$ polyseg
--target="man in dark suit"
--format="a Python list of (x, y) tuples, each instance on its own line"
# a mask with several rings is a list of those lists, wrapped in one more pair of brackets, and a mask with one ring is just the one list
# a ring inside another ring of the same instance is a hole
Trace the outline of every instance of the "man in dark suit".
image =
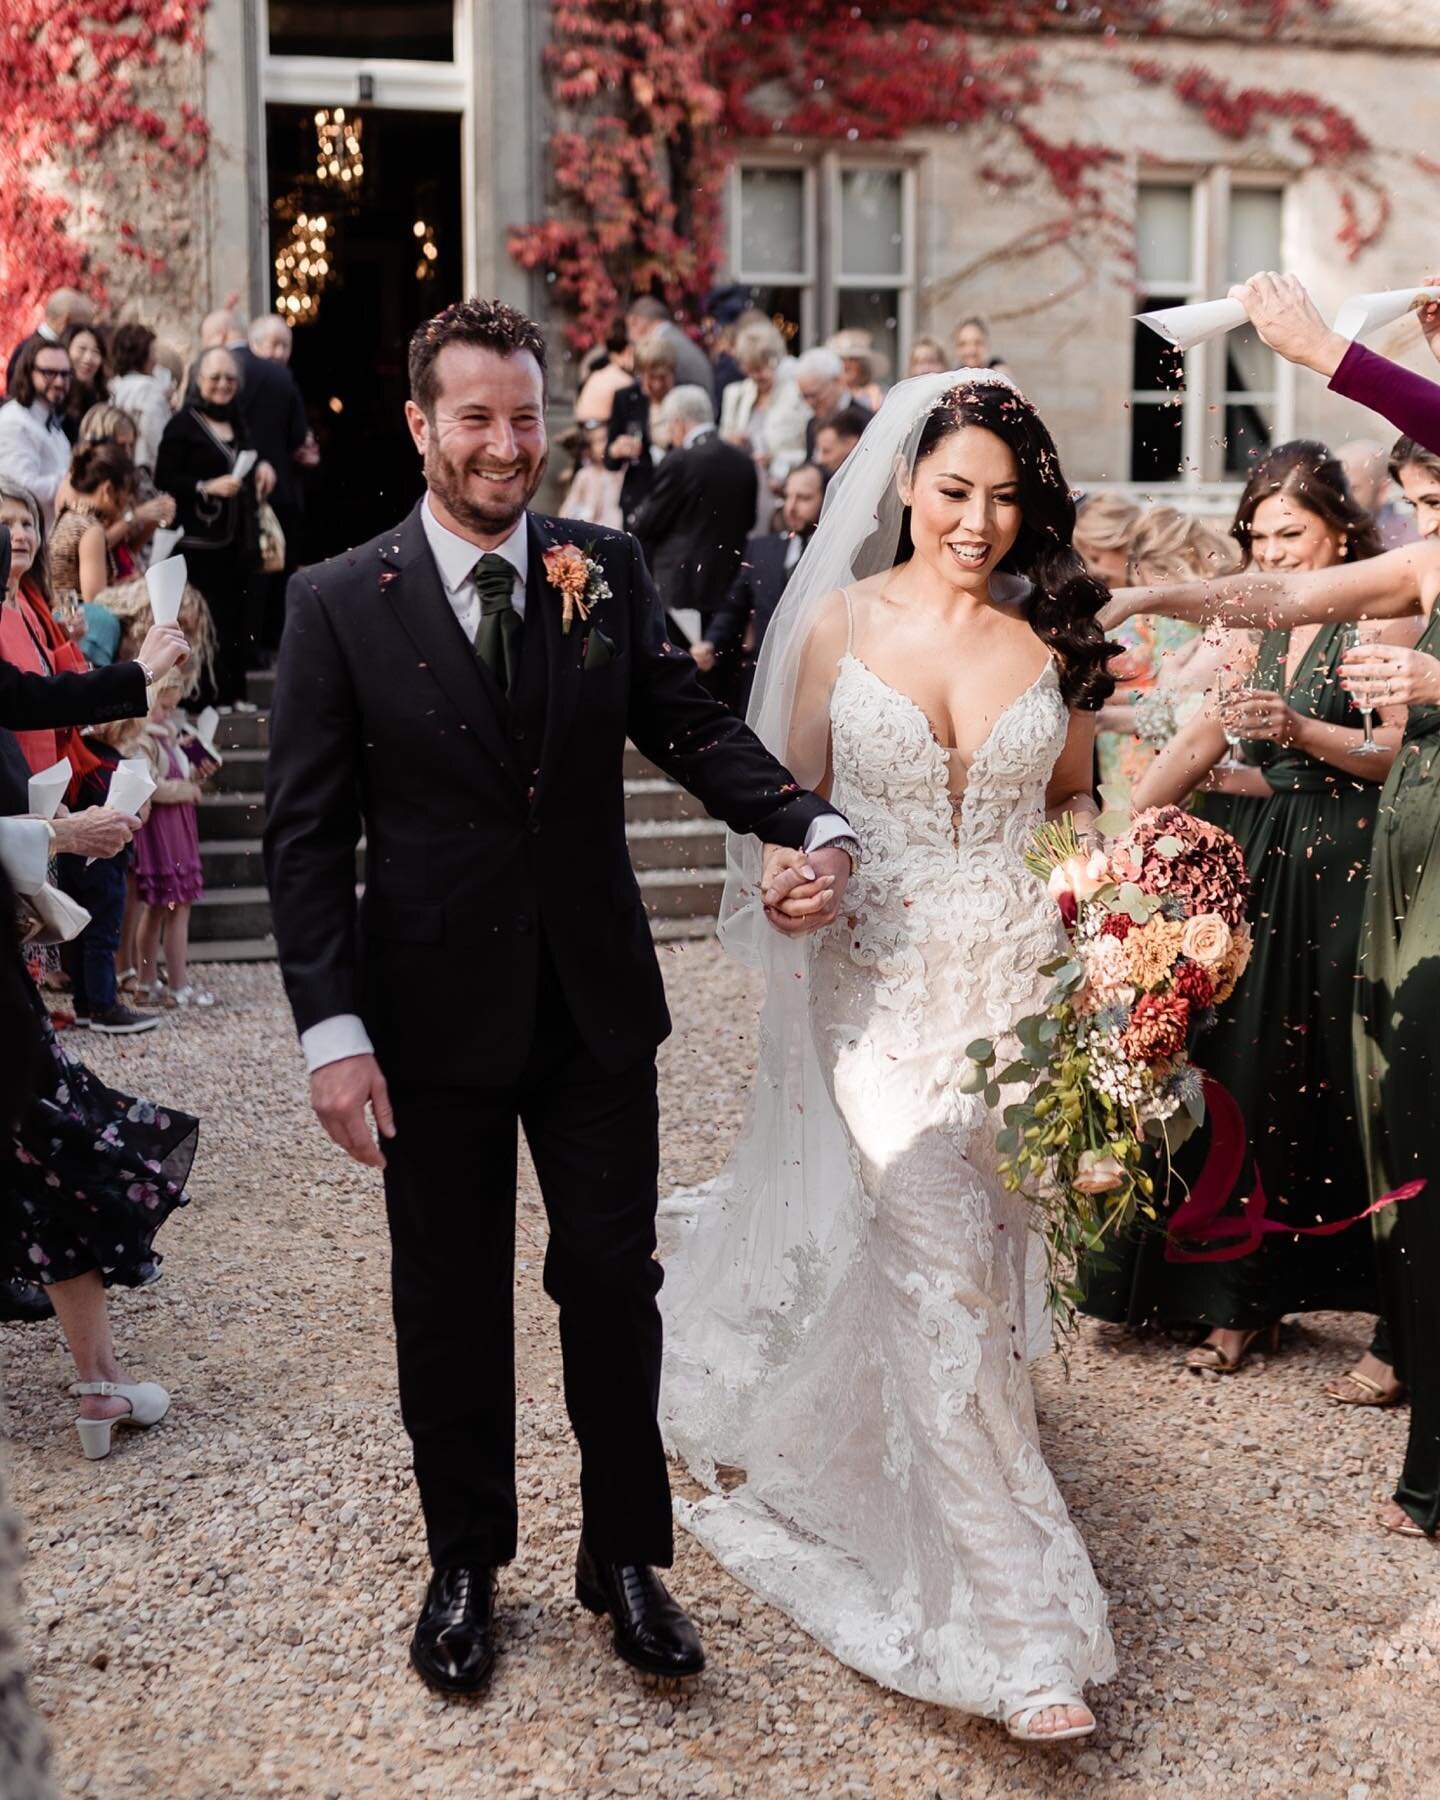
[[(361, 1162), (385, 1166), (402, 1417), (410, 1435), (434, 1572), (410, 1652), (419, 1675), (443, 1693), (476, 1692), (494, 1664), (493, 1572), (516, 1553), (512, 1291), (517, 1123), (524, 1126), (550, 1223), (543, 1281), (558, 1306), (567, 1404), (581, 1451), (582, 1523), (576, 1593), (586, 1608), (611, 1615), (617, 1653), (652, 1674), (690, 1675), (704, 1665), (698, 1635), (655, 1571), (672, 1561), (671, 1502), (656, 1414), (661, 1344), (655, 1228), (658, 1153), (655, 1048), (669, 1030), (664, 991), (625, 841), (622, 770), (627, 737), (736, 830), (802, 848), (831, 893), (800, 929), (835, 917), (849, 866), (846, 822), (799, 788), (741, 723), (703, 693), (688, 655), (667, 643), (659, 602), (633, 538), (527, 512), (546, 467), (544, 345), (538, 326), (497, 301), (452, 305), (412, 338), (408, 419), (429, 492), (407, 519), (354, 551), (292, 578), (273, 709), (265, 848), (281, 966), (310, 1071), (312, 1104), (331, 1136)], [(364, 828), (368, 881), (357, 911), (353, 857)]]
[(648, 495), (635, 515), (632, 526), (666, 608), (699, 611), (702, 637), (735, 577), (746, 540), (755, 524), (758, 486), (754, 462), (745, 452), (725, 442), (716, 432), (714, 409), (707, 393), (696, 387), (677, 387), (661, 408), (660, 429), (668, 441), (668, 450)]
[(816, 464), (804, 463), (791, 471), (784, 484), (782, 532), (753, 535), (745, 546), (741, 567), (723, 602), (710, 619), (706, 638), (690, 647), (698, 668), (707, 673), (729, 666), (737, 671), (736, 706), (741, 715), (747, 710), (754, 671), (769, 624), (793, 572), (818, 524), (825, 490), (825, 474)]
[(607, 435), (606, 467), (625, 470), (620, 496), (621, 512), (627, 529), (633, 529), (632, 520), (653, 483), (658, 461), (652, 446), (649, 425), (651, 409), (663, 402), (676, 385), (676, 356), (672, 343), (657, 335), (635, 348), (635, 382), (617, 391), (613, 400)]

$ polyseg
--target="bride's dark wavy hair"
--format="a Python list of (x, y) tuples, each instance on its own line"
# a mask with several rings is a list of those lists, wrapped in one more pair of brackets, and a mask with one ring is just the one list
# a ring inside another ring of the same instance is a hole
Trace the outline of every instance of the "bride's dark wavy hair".
[[(1084, 710), (1098, 710), (1116, 689), (1106, 665), (1119, 646), (1108, 644), (1095, 615), (1110, 597), (1107, 585), (1089, 574), (1073, 544), (1077, 510), (1050, 433), (1029, 401), (1007, 381), (977, 381), (960, 384), (927, 416), (910, 460), (912, 471), (950, 436), (968, 426), (988, 431), (1006, 443), (1015, 455), (1022, 526), (1000, 569), (1029, 579), (1032, 591), (1023, 606), (1028, 624), (1056, 655), (1061, 671), (1061, 694), (1068, 705)], [(904, 507), (894, 561), (905, 562), (915, 554), (908, 507)]]

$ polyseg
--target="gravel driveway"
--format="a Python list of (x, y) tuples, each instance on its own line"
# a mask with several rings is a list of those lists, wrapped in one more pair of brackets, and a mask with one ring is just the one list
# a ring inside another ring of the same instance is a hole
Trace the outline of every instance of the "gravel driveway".
[[(755, 1603), (682, 1536), (673, 1586), (702, 1622), (711, 1667), (691, 1694), (648, 1688), (619, 1664), (569, 1591), (577, 1522), (576, 1463), (562, 1405), (552, 1312), (538, 1285), (543, 1219), (526, 1169), (519, 1244), (521, 1553), (502, 1581), (503, 1654), (490, 1694), (472, 1705), (442, 1704), (408, 1673), (405, 1647), (426, 1576), (421, 1535), (394, 1392), (379, 1180), (349, 1165), (309, 1121), (300, 1064), (273, 968), (206, 969), (223, 1005), (138, 1040), (76, 1040), (93, 1065), (123, 1087), (190, 1107), (205, 1119), (193, 1201), (162, 1233), (166, 1277), (152, 1290), (113, 1298), (121, 1355), (174, 1391), (171, 1418), (96, 1465), (81, 1460), (64, 1386), (70, 1370), (55, 1326), (5, 1328), (15, 1495), (29, 1522), (33, 1556), (23, 1578), (35, 1700), (50, 1721), (65, 1795), (227, 1796), (724, 1795), (1253, 1794), (1440, 1794), (1440, 1561), (1434, 1546), (1383, 1536), (1368, 1521), (1399, 1462), (1403, 1416), (1333, 1407), (1316, 1390), (1368, 1340), (1370, 1322), (1321, 1314), (1237, 1379), (1198, 1378), (1179, 1369), (1176, 1346), (1086, 1325), (1067, 1382), (1054, 1358), (1037, 1372), (1044, 1443), (1111, 1595), (1121, 1674), (1098, 1698), (1099, 1738), (1047, 1752), (1014, 1746), (996, 1729), (885, 1693), (820, 1653), (782, 1617)], [(663, 1053), (663, 1185), (715, 1171), (737, 1124), (752, 1053), (753, 986), (706, 943), (663, 951), (678, 1031)]]

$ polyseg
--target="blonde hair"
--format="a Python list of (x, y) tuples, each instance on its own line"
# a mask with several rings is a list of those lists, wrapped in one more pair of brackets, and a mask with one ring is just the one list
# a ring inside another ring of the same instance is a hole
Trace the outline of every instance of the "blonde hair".
[(1185, 580), (1206, 576), (1222, 576), (1239, 571), (1244, 558), (1233, 538), (1205, 521), (1170, 506), (1154, 506), (1142, 514), (1131, 533), (1128, 550), (1130, 570), (1136, 575), (1143, 568), (1148, 582)]
[[(194, 698), (200, 691), (208, 674), (212, 677), (218, 640), (210, 610), (202, 593), (189, 582), (183, 592), (178, 621), (191, 647), (191, 654), (177, 671), (187, 697)], [(99, 597), (101, 603), (122, 621), (122, 636), (115, 660), (134, 660), (153, 622), (147, 586), (142, 576), (108, 586)]]
[(657, 335), (642, 341), (634, 347), (633, 359), (636, 372), (642, 374), (660, 368), (676, 370), (678, 361), (675, 345), (666, 338)]
[(1128, 552), (1132, 535), (1143, 511), (1138, 504), (1121, 493), (1106, 492), (1091, 496), (1084, 501), (1079, 511), (1073, 535), (1074, 546), (1083, 557), (1087, 551), (1121, 550)]
[(124, 718), (94, 724), (86, 728), (85, 734), (124, 755), (128, 746), (138, 745), (144, 735), (145, 718)]
[(83, 416), (78, 429), (78, 442), (85, 443), (113, 440), (118, 430), (127, 428), (133, 441), (139, 438), (138, 427), (133, 415), (121, 408), (109, 403), (101, 402), (89, 408)]
[(742, 370), (748, 375), (754, 366), (760, 364), (778, 365), (786, 355), (785, 341), (778, 329), (768, 321), (751, 324), (740, 332), (735, 340), (734, 357)]
[(910, 353), (910, 365), (912, 369), (916, 359), (923, 352), (932, 357), (939, 363), (941, 370), (947, 370), (950, 366), (950, 356), (944, 345), (938, 338), (931, 336), (919, 336), (912, 341)]

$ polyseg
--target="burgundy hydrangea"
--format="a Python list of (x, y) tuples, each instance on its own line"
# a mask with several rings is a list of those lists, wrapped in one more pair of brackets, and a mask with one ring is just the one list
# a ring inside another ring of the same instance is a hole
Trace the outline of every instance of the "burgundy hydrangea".
[[(1234, 930), (1244, 921), (1248, 894), (1248, 879), (1243, 854), (1234, 838), (1220, 827), (1174, 806), (1149, 809), (1136, 817), (1129, 830), (1108, 848), (1112, 866), (1119, 880), (1134, 882), (1147, 894), (1180, 902), (1186, 917), (1215, 912)], [(1158, 847), (1166, 839), (1180, 846), (1170, 855)]]
[(1188, 1002), (1192, 1009), (1203, 1010), (1214, 1003), (1216, 990), (1213, 978), (1203, 966), (1196, 962), (1186, 959), (1177, 964), (1172, 976), (1173, 992)]

